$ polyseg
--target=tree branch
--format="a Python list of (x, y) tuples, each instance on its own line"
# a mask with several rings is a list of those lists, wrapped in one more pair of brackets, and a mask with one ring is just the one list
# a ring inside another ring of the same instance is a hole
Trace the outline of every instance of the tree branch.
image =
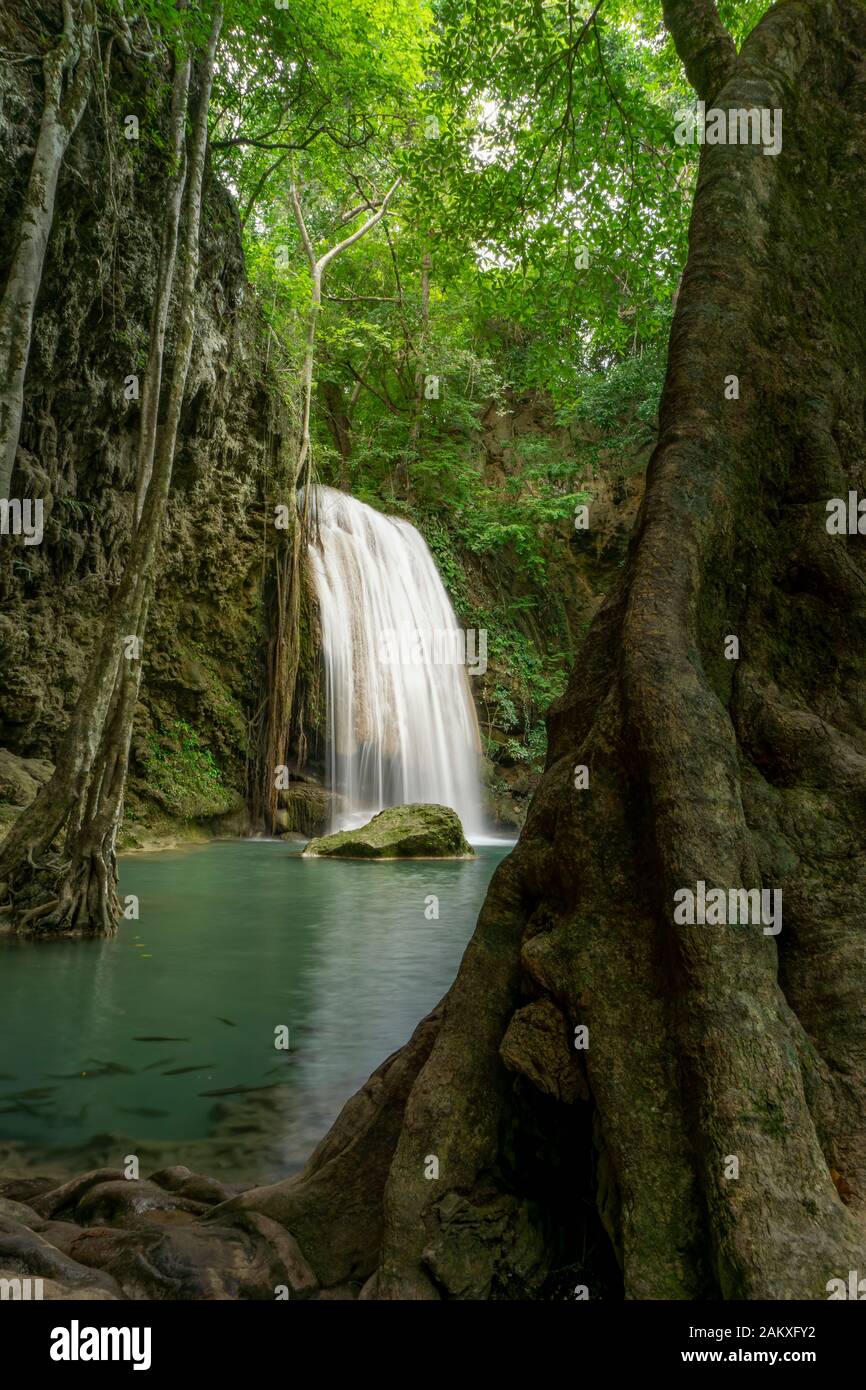
[(720, 18), (714, 0), (663, 0), (664, 21), (685, 68), (687, 78), (700, 99), (710, 100), (719, 92), (733, 73), (737, 58), (737, 52), (733, 39)]
[(253, 147), (268, 151), (275, 151), (279, 150), (288, 152), (305, 150), (318, 136), (326, 131), (327, 127), (323, 125), (314, 129), (303, 140), (295, 142), (287, 141), (269, 141), (263, 137), (240, 136), (211, 141), (211, 148), (216, 149), (223, 149), (235, 147)]
[(289, 152), (285, 151), (263, 172), (250, 196), (240, 220), (241, 231), (243, 232), (254, 207), (265, 185), (269, 179), (276, 171), (289, 157)]
[(332, 260), (361, 238), (379, 222), (386, 212), (390, 200), (402, 181), (402, 176), (398, 176), (385, 195), (377, 211), (370, 216), (357, 230), (324, 254), (317, 263), (317, 267), (323, 271)]
[(372, 386), (369, 382), (362, 378), (351, 362), (347, 359), (344, 364), (355, 380), (358, 386), (366, 390), (375, 397), (394, 415), (401, 416), (402, 412), (387, 396)]
[(336, 295), (327, 293), (322, 296), (329, 301), (348, 303), (359, 303), (364, 302), (387, 303), (401, 303), (400, 299), (390, 296), (366, 295)]
[(301, 206), (296, 184), (296, 179), (293, 172), (292, 183), (289, 190), (293, 213), (309, 263), (315, 273), (316, 261), (315, 252), (309, 235)]
[(373, 209), (375, 205), (366, 200), (365, 201), (351, 208), (342, 215), (339, 220), (339, 225), (344, 225), (351, 221), (362, 212)]

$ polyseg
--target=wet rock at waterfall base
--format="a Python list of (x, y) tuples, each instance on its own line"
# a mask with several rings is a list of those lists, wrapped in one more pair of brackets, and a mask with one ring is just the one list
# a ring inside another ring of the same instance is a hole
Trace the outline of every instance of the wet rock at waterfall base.
[(375, 816), (366, 825), (310, 841), (303, 853), (305, 857), (331, 857), (358, 859), (473, 858), (474, 852), (466, 840), (458, 815), (450, 808), (429, 804), (414, 804), (388, 808)]
[(282, 833), (295, 832), (309, 836), (319, 835), (325, 829), (328, 819), (334, 808), (335, 797), (331, 791), (310, 781), (293, 780), (288, 788), (280, 790), (278, 794), (278, 808), (274, 817), (275, 828)]

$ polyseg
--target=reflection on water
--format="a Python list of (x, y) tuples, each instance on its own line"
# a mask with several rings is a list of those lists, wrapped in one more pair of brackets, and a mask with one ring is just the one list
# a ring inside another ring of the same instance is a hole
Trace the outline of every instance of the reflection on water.
[[(295, 845), (245, 840), (122, 860), (120, 892), (139, 896), (140, 921), (123, 922), (114, 942), (0, 943), (0, 1141), (15, 1141), (56, 1154), (90, 1144), (96, 1161), (122, 1162), (113, 1151), (120, 1136), (138, 1141), (143, 1161), (181, 1163), (264, 1178), (295, 1169), (308, 1155), (344, 1102), (386, 1056), (400, 1046), (452, 982), (494, 869), (509, 846), (480, 846), (476, 861), (365, 863), (302, 859)], [(275, 1029), (289, 1028), (290, 1051), (275, 1049)], [(425, 916), (432, 896), (438, 898), (438, 918)]]

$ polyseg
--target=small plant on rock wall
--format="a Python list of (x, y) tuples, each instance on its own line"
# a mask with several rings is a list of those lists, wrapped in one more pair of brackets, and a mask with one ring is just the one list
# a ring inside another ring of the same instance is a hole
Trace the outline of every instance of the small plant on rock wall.
[(515, 763), (527, 763), (533, 770), (542, 772), (547, 748), (547, 736), (545, 724), (541, 721), (527, 728), (522, 741), (515, 738), (508, 739), (506, 746), (508, 754)]
[(163, 732), (151, 734), (148, 739), (149, 752), (144, 762), (151, 790), (170, 812), (183, 817), (212, 815), (226, 809), (227, 794), (220, 771), (210, 750), (203, 746), (196, 731), (185, 721), (176, 720)]
[(495, 714), (495, 722), (502, 730), (511, 730), (517, 728), (519, 724), (518, 712), (508, 691), (502, 686), (497, 684), (493, 692), (493, 702)]

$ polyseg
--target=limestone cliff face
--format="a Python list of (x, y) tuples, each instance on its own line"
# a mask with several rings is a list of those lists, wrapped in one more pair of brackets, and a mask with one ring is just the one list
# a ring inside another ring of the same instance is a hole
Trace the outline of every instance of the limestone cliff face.
[[(129, 398), (129, 377), (143, 377), (159, 245), (163, 171), (146, 75), (114, 49), (106, 91), (96, 87), (65, 162), (38, 306), (27, 378), (25, 416), (12, 496), (44, 500), (44, 539), (27, 547), (20, 537), (0, 536), (0, 744), (27, 758), (51, 759), (77, 693), (107, 602), (122, 570), (130, 526), (139, 401)], [(210, 177), (203, 217), (195, 347), (187, 389), (156, 594), (145, 651), (145, 675), (134, 744), (131, 808), (145, 779), (162, 809), (174, 814), (215, 815), (239, 807), (246, 784), (250, 721), (261, 698), (263, 602), (274, 530), (265, 521), (283, 450), (279, 411), (264, 372), (263, 326), (245, 278), (236, 211), (227, 193)], [(6, 66), (0, 93), (0, 226), (14, 227), (30, 162), (41, 104), (40, 64)], [(0, 47), (35, 50), (34, 11), (15, 2), (0, 17)], [(124, 140), (124, 115), (139, 115), (139, 142)], [(0, 281), (6, 276), (11, 237), (0, 237)], [(45, 6), (43, 32), (52, 32), (51, 6)]]

